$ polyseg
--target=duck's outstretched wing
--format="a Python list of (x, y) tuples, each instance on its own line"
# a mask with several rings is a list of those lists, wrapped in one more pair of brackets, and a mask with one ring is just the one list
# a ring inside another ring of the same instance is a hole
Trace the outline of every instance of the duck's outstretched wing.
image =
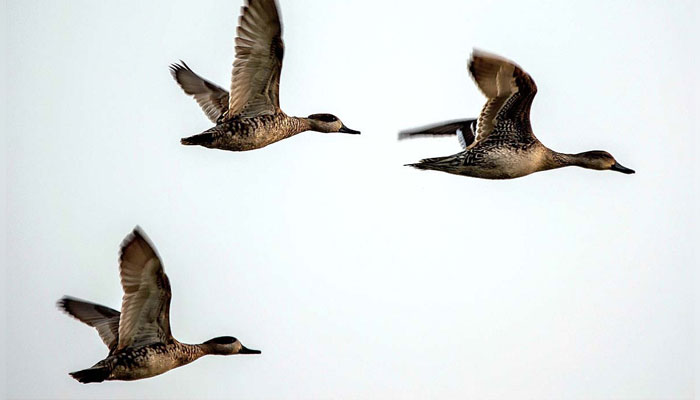
[(465, 120), (458, 120), (450, 121), (403, 131), (399, 132), (399, 140), (416, 137), (427, 136), (446, 136), (457, 135), (459, 142), (463, 149), (466, 149), (475, 139), (476, 119), (467, 119)]
[(57, 302), (58, 307), (68, 314), (82, 322), (96, 329), (101, 339), (110, 350), (110, 352), (114, 350), (118, 344), (120, 312), (107, 307), (68, 296), (65, 296)]
[(132, 233), (124, 240), (121, 246), (120, 263), (121, 282), (124, 293), (122, 303), (122, 311), (119, 326), (119, 340), (118, 349), (155, 343), (168, 343), (172, 341), (169, 319), (169, 311), (171, 296), (171, 290), (168, 278), (164, 272), (161, 261), (152, 245), (140, 228), (136, 227)]
[(173, 77), (186, 94), (193, 96), (210, 120), (215, 123), (226, 114), (229, 104), (229, 94), (224, 89), (194, 73), (182, 60), (180, 63), (171, 65), (170, 70)]
[(533, 79), (517, 65), (510, 61), (495, 55), (479, 50), (474, 50), (468, 66), (469, 72), (484, 95), (488, 98), (478, 119), (476, 141), (482, 141), (497, 130), (502, 134), (513, 133), (518, 134), (532, 134), (529, 115), (532, 102), (537, 92), (537, 88)]
[(228, 112), (228, 119), (236, 116), (250, 117), (274, 114), (280, 110), (279, 101), (279, 83), (284, 51), (280, 18), (275, 0), (247, 0), (242, 9), (235, 41), (236, 58), (233, 65), (233, 69)]

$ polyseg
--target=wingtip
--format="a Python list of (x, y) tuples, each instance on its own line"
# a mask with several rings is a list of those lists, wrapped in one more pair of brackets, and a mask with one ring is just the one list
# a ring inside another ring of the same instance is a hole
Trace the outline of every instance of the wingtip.
[(421, 137), (422, 136), (430, 136), (424, 133), (425, 129), (426, 130), (425, 126), (420, 128), (408, 129), (400, 131), (399, 131), (398, 135), (398, 139), (399, 141), (409, 139), (416, 139)]
[(177, 75), (178, 73), (181, 69), (179, 65), (175, 64), (170, 64), (169, 69), (169, 71), (172, 77), (176, 80), (177, 80)]
[(152, 252), (160, 261), (160, 256), (153, 242), (145, 232), (138, 224), (133, 229), (122, 241), (119, 248), (119, 252), (118, 261), (121, 266), (128, 248), (134, 243), (143, 250)]
[(146, 235), (141, 226), (137, 224), (134, 227), (132, 230), (132, 234), (137, 235), (143, 237), (147, 236)]
[(470, 54), (470, 57), (479, 56), (483, 54), (490, 54), (490, 53), (482, 49), (477, 47), (473, 47)]
[(472, 50), (469, 54), (468, 61), (468, 66), (471, 71), (475, 58), (479, 57), (483, 52), (481, 49), (477, 48), (472, 48)]
[(471, 53), (470, 58), (477, 58), (482, 57), (495, 58), (503, 60), (505, 59), (501, 56), (495, 53), (481, 49), (482, 48), (473, 47)]
[(55, 303), (59, 310), (65, 314), (75, 319), (79, 320), (72, 310), (71, 312), (71, 307), (70, 303), (75, 302), (84, 302), (86, 301), (70, 296), (65, 295)]
[(413, 140), (423, 138), (423, 137), (440, 136), (436, 134), (431, 134), (419, 129), (409, 130), (400, 131), (398, 135), (398, 141), (407, 140)]
[(70, 300), (70, 297), (65, 295), (58, 300), (57, 300), (55, 304), (57, 308), (64, 312), (67, 312), (66, 306), (67, 307), (66, 303)]
[(135, 240), (139, 240), (138, 239), (146, 241), (150, 246), (151, 242), (148, 236), (140, 225), (136, 225), (129, 234), (125, 237), (124, 242), (122, 247), (124, 247)]
[(65, 295), (59, 299), (56, 303), (57, 308), (65, 314), (69, 316), (79, 320), (71, 309), (70, 303), (80, 302), (81, 303), (90, 303), (86, 301), (72, 296)]
[(79, 298), (68, 295), (64, 295), (56, 302), (57, 306), (59, 306), (64, 309), (67, 307), (69, 302), (88, 302), (84, 300)]
[(175, 77), (178, 72), (183, 71), (192, 71), (189, 67), (184, 61), (180, 59), (178, 62), (171, 63), (169, 66), (169, 69), (172, 75)]
[(123, 255), (124, 249), (132, 243), (137, 240), (141, 240), (146, 242), (151, 248), (155, 249), (152, 243), (147, 235), (140, 225), (136, 225), (132, 230), (122, 241), (120, 245), (120, 262)]

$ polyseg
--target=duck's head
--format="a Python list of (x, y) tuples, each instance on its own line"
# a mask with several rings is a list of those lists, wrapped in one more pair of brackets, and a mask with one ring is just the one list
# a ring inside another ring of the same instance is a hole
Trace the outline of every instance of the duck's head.
[(229, 336), (224, 336), (212, 339), (205, 342), (201, 345), (210, 354), (223, 355), (246, 354), (261, 354), (261, 351), (249, 349), (242, 345), (240, 341), (233, 337)]
[(311, 130), (325, 133), (338, 132), (352, 134), (359, 134), (362, 132), (353, 130), (347, 127), (335, 116), (331, 114), (311, 114), (307, 119), (309, 122)]
[(603, 151), (595, 150), (577, 154), (578, 161), (578, 165), (583, 166), (581, 167), (597, 170), (610, 170), (628, 174), (635, 174), (634, 170), (625, 167), (618, 163), (610, 153)]

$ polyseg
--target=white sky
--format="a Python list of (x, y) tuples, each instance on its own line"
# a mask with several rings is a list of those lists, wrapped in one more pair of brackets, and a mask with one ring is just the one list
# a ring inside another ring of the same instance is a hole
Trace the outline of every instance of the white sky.
[[(306, 133), (255, 152), (235, 153), (181, 146), (178, 140), (211, 127), (196, 103), (181, 92), (168, 73), (168, 64), (182, 58), (199, 74), (227, 88), (233, 56), (233, 38), (240, 1), (134, 1), (45, 0), (8, 2), (6, 135), (7, 197), (6, 330), (6, 395), (13, 398), (638, 398), (692, 398), (694, 390), (693, 292), (698, 243), (697, 168), (697, 12), (695, 2), (618, 1), (544, 2), (503, 1), (281, 0), (286, 54), (281, 86), (281, 106), (292, 116), (331, 111), (363, 135)], [(401, 164), (460, 150), (456, 139), (396, 141), (397, 130), (443, 120), (477, 115), (485, 100), (468, 77), (465, 63), (473, 46), (512, 58), (534, 77), (540, 89), (532, 110), (533, 130), (544, 144), (562, 152), (606, 149), (637, 175), (568, 168), (510, 181), (487, 181), (408, 169)], [(190, 343), (233, 334), (249, 347), (263, 350), (262, 356), (208, 357), (150, 380), (81, 386), (66, 373), (89, 367), (107, 354), (95, 331), (58, 312), (53, 303), (65, 293), (118, 308), (121, 297), (117, 265), (118, 244), (139, 223), (157, 245), (173, 287), (171, 326), (177, 339)]]

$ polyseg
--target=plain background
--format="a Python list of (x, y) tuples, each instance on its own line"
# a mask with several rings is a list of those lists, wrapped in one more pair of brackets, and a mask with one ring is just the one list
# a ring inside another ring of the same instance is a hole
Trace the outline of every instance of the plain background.
[[(181, 92), (168, 73), (168, 64), (182, 58), (199, 74), (228, 88), (239, 0), (113, 1), (46, 0), (7, 2), (3, 100), (7, 202), (4, 319), (5, 392), (11, 398), (644, 398), (688, 399), (694, 396), (694, 323), (693, 290), (698, 281), (697, 133), (697, 1), (621, 1), (539, 2), (505, 1), (281, 0), (286, 55), (281, 84), (281, 106), (292, 116), (331, 111), (363, 135), (305, 133), (255, 152), (235, 153), (179, 145), (179, 140), (212, 126), (195, 103)], [(459, 151), (456, 139), (396, 141), (398, 129), (477, 114), (485, 101), (468, 76), (465, 63), (473, 46), (512, 58), (534, 77), (540, 90), (532, 109), (533, 128), (541, 141), (560, 152), (606, 149), (637, 175), (568, 168), (509, 181), (487, 181), (405, 168), (403, 163)], [(208, 357), (150, 380), (81, 386), (66, 374), (90, 366), (107, 354), (95, 331), (55, 310), (55, 301), (66, 293), (117, 308), (121, 298), (117, 264), (118, 244), (139, 223), (157, 246), (172, 284), (171, 326), (177, 339), (190, 343), (233, 334), (262, 356)]]

